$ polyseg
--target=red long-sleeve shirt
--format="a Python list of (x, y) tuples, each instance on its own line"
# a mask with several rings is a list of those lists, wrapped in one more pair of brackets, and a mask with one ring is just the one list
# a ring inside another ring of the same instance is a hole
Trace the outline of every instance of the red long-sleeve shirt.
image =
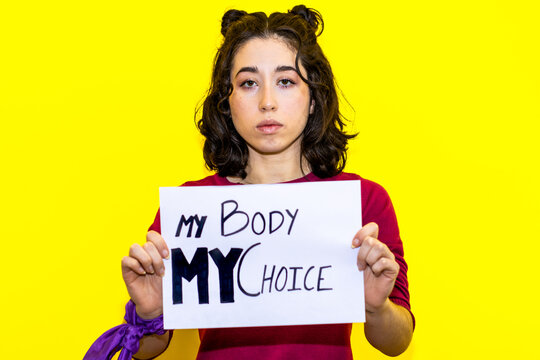
[[(292, 359), (296, 360), (307, 359), (352, 359), (350, 336), (352, 328), (352, 324), (327, 324), (323, 325), (307, 325), (262, 327), (199, 329), (201, 343), (197, 360), (248, 359)], [(383, 187), (371, 181), (363, 179), (359, 175), (343, 172), (333, 177), (321, 179), (311, 173), (302, 178), (291, 181), (289, 183), (320, 181), (361, 180), (362, 223), (376, 222), (379, 227), (379, 240), (385, 243), (394, 254), (400, 269), (394, 288), (389, 297), (392, 302), (405, 308), (410, 311), (410, 306), (407, 275), (407, 265), (404, 259), (403, 247), (394, 210), (390, 199)], [(188, 182), (182, 186), (219, 186), (240, 185), (229, 181), (224, 177), (213, 175), (200, 180)], [(161, 232), (159, 210), (149, 230)]]

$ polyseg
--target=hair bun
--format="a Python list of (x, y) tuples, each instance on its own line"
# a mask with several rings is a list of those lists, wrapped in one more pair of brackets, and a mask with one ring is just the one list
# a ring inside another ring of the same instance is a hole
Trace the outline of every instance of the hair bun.
[(244, 16), (248, 14), (246, 11), (232, 9), (230, 10), (229, 10), (223, 15), (221, 25), (221, 32), (223, 36), (225, 36), (229, 27), (234, 23), (241, 19)]
[(321, 28), (317, 34), (317, 36), (321, 34), (324, 28), (324, 25), (321, 14), (317, 10), (310, 8), (308, 8), (304, 5), (296, 5), (293, 9), (289, 10), (289, 14), (290, 13), (301, 16), (308, 24), (313, 30), (316, 34), (320, 24)]

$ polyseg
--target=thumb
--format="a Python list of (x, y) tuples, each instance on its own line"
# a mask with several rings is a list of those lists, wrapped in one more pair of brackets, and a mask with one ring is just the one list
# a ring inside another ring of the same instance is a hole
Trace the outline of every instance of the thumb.
[(378, 239), (379, 229), (378, 225), (374, 222), (370, 222), (362, 227), (355, 235), (353, 241), (353, 248), (360, 246), (367, 237), (372, 237), (376, 239)]

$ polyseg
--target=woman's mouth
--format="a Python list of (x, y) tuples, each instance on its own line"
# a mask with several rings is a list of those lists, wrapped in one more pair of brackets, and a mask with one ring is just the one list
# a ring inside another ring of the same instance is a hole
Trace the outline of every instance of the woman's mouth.
[(272, 134), (278, 131), (279, 129), (283, 127), (283, 125), (277, 121), (271, 119), (269, 120), (264, 120), (258, 123), (256, 127), (259, 132), (266, 134)]

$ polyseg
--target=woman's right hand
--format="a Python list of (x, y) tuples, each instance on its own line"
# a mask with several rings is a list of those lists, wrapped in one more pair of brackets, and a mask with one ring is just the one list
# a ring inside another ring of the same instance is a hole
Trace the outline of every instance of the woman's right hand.
[(165, 269), (163, 259), (169, 257), (169, 251), (165, 241), (161, 235), (154, 231), (148, 231), (146, 238), (147, 242), (142, 246), (138, 244), (134, 244), (130, 247), (129, 256), (122, 258), (122, 275), (129, 294), (136, 307), (137, 314), (142, 318), (147, 319), (155, 318), (163, 313), (162, 300), (162, 278)]

